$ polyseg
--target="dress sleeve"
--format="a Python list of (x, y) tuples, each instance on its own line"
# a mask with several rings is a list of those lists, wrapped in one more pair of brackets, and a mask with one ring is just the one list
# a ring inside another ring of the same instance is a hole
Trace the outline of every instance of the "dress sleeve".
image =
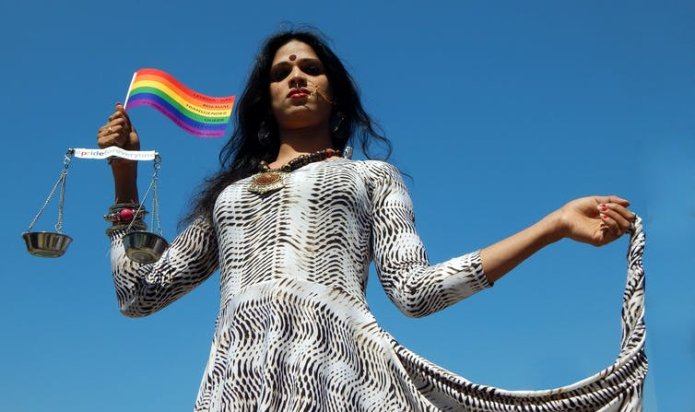
[(120, 310), (125, 315), (131, 317), (139, 317), (151, 314), (166, 306), (185, 294), (204, 281), (216, 270), (218, 263), (217, 243), (212, 225), (203, 219), (199, 219), (179, 234), (157, 262), (150, 264), (139, 264), (126, 257), (122, 241), (125, 231), (116, 231), (111, 234), (111, 254), (113, 278)]
[(372, 201), (373, 212), (372, 247), (376, 270), (387, 295), (404, 314), (413, 317), (422, 317), (447, 307), (481, 290), (492, 286), (484, 274), (479, 250), (435, 265), (430, 264), (423, 244), (415, 229), (412, 202), (398, 170), (388, 163), (379, 162), (380, 166), (375, 173), (373, 184)]

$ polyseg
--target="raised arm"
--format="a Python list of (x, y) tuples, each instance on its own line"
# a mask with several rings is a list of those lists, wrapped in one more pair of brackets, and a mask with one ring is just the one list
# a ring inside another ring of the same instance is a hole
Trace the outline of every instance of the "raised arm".
[[(118, 224), (110, 230), (112, 269), (117, 298), (121, 312), (127, 316), (135, 317), (148, 315), (162, 308), (182, 296), (210, 276), (218, 265), (217, 246), (214, 228), (203, 218), (192, 224), (172, 242), (170, 246), (156, 263), (145, 265), (139, 264), (126, 257), (121, 238), (126, 234), (123, 224)], [(140, 139), (124, 108), (118, 103), (114, 112), (97, 132), (97, 142), (100, 148), (115, 146), (128, 150), (140, 150)], [(137, 162), (121, 159), (114, 159), (110, 162), (114, 179), (115, 203), (128, 204), (137, 204), (139, 200), (137, 186)], [(138, 222), (137, 228), (144, 229), (144, 223)]]
[[(105, 148), (113, 146), (119, 147), (128, 150), (140, 150), (140, 142), (139, 137), (128, 116), (125, 110), (121, 104), (117, 102), (114, 113), (110, 115), (106, 123), (97, 131), (97, 143), (100, 148)], [(115, 199), (115, 203), (138, 203), (137, 176), (137, 162), (123, 159), (112, 159), (110, 162), (114, 179)]]

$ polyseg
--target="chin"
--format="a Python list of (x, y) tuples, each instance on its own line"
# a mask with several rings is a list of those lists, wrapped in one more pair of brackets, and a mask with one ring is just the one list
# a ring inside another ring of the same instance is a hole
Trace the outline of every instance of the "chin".
[(280, 116), (276, 116), (279, 128), (288, 130), (295, 129), (315, 128), (325, 124), (328, 128), (328, 116), (320, 116), (316, 113), (305, 110), (301, 112), (287, 113)]

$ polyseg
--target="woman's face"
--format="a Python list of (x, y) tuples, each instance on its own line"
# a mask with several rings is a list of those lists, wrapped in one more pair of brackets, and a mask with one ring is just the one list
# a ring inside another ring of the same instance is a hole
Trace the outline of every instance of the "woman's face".
[(307, 44), (297, 40), (292, 40), (277, 50), (271, 66), (270, 77), (270, 91), (272, 111), (280, 130), (289, 130), (320, 126), (324, 125), (328, 128), (332, 105), (332, 92), (322, 63), (312, 48)]

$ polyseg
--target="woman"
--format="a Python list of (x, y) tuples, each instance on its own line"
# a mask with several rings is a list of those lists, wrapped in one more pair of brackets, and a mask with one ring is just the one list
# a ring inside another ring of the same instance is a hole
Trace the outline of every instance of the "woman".
[[(542, 247), (566, 237), (599, 246), (613, 241), (627, 231), (634, 217), (627, 201), (615, 196), (594, 196), (573, 200), (532, 226), (489, 247), (431, 266), (415, 229), (411, 202), (397, 169), (381, 160), (353, 161), (339, 156), (352, 138), (359, 137), (365, 150), (371, 139), (389, 143), (376, 132), (343, 65), (320, 37), (310, 32), (282, 32), (271, 37), (263, 47), (236, 110), (237, 128), (221, 155), (222, 171), (208, 180), (187, 220), (189, 224), (156, 264), (140, 265), (125, 257), (121, 241), (131, 206), (137, 203), (136, 164), (122, 160), (112, 161), (117, 205), (111, 208), (114, 224), (110, 231), (114, 278), (121, 311), (128, 316), (144, 316), (162, 308), (201, 283), (217, 268), (221, 274), (221, 304), (210, 356), (195, 406), (196, 411), (279, 410), (441, 410), (464, 409), (474, 401), (461, 389), (465, 381), (408, 351), (379, 328), (366, 306), (364, 291), (371, 259), (388, 296), (408, 316), (425, 316), (486, 288)], [(100, 147), (116, 146), (139, 151), (139, 138), (123, 108), (119, 105), (97, 135)], [(605, 395), (588, 399), (597, 409), (608, 403)], [(476, 410), (497, 410), (484, 399)]]

